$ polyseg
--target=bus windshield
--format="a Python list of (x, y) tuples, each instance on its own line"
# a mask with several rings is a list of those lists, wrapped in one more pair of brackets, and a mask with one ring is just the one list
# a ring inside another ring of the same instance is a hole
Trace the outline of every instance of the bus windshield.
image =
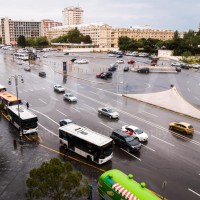
[(22, 121), (22, 124), (24, 129), (28, 128), (28, 129), (32, 128), (36, 128), (37, 127), (37, 123), (38, 119), (36, 116), (35, 118), (27, 119)]
[(107, 144), (102, 147), (101, 146), (99, 158), (102, 159), (103, 159), (108, 156), (112, 154), (112, 142), (111, 142)]

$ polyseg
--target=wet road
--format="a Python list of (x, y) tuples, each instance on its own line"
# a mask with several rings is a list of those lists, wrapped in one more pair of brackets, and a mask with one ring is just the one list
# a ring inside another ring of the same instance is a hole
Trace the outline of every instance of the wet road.
[[(198, 107), (200, 106), (199, 86), (200, 80), (198, 72), (184, 70), (179, 74), (154, 74), (144, 75), (131, 72), (123, 73), (120, 69), (114, 73), (112, 80), (106, 81), (97, 79), (101, 84), (68, 77), (64, 85), (63, 78), (59, 73), (54, 73), (61, 71), (61, 62), (67, 59), (60, 54), (50, 55), (46, 58), (41, 60), (40, 65), (32, 66), (32, 72), (27, 72), (23, 70), (23, 66), (19, 66), (12, 60), (12, 56), (5, 56), (1, 53), (0, 58), (0, 83), (6, 86), (11, 93), (15, 94), (15, 85), (7, 86), (8, 77), (15, 74), (21, 74), (24, 78), (24, 84), (19, 84), (19, 95), (24, 101), (28, 101), (33, 112), (38, 115), (39, 121), (39, 134), (41, 138), (41, 145), (28, 144), (24, 147), (18, 147), (14, 150), (13, 139), (17, 137), (17, 132), (3, 117), (0, 122), (1, 138), (0, 144), (1, 150), (1, 158), (0, 199), (15, 199), (16, 194), (18, 199), (23, 199), (23, 194), (25, 190), (25, 181), (31, 168), (39, 166), (42, 162), (59, 155), (50, 149), (52, 149), (58, 152), (62, 152), (58, 139), (58, 121), (66, 117), (72, 119), (76, 123), (108, 136), (110, 136), (113, 129), (119, 128), (126, 124), (132, 124), (141, 128), (149, 134), (149, 140), (147, 144), (144, 143), (140, 153), (130, 154), (120, 149), (117, 145), (113, 147), (114, 156), (111, 163), (109, 162), (102, 166), (96, 166), (103, 170), (107, 170), (113, 168), (117, 168), (125, 172), (134, 174), (136, 180), (140, 182), (145, 181), (148, 187), (160, 194), (163, 194), (162, 185), (163, 181), (167, 180), (166, 197), (171, 200), (180, 199), (200, 199), (200, 180), (199, 182), (200, 166), (199, 156), (200, 150), (200, 127), (199, 122), (173, 113), (162, 110), (121, 97), (117, 93), (127, 92), (138, 93), (161, 91), (170, 88), (170, 84), (174, 84), (182, 95), (189, 101)], [(96, 81), (95, 74), (106, 69), (109, 64), (114, 62), (115, 58), (110, 58), (105, 54), (80, 54), (91, 62), (87, 65), (73, 65), (72, 70), (72, 75)], [(196, 130), (193, 137), (188, 137), (178, 134), (173, 134), (168, 131), (168, 124), (172, 121), (186, 121), (192, 124)], [(94, 194), (97, 200), (96, 181), (102, 171), (90, 167), (82, 163), (71, 160), (75, 167), (88, 177), (94, 187)], [(62, 94), (54, 93), (53, 86), (56, 83), (63, 84), (67, 91), (72, 91), (77, 97), (79, 101), (75, 104), (70, 104), (64, 101)], [(97, 109), (105, 105), (110, 105), (120, 113), (120, 120), (117, 121), (98, 116)], [(142, 65), (148, 63), (148, 60), (143, 58), (138, 58), (137, 64)], [(47, 78), (40, 78), (37, 73), (44, 70), (47, 74)], [(87, 162), (82, 158), (73, 154), (70, 155), (84, 162)], [(75, 54), (68, 57), (70, 58), (78, 56)], [(163, 61), (164, 65), (168, 62)], [(127, 60), (131, 58), (124, 58)]]

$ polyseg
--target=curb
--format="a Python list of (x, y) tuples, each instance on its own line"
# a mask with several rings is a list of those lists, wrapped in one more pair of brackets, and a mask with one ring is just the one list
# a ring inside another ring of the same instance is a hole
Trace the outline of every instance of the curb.
[(127, 98), (132, 99), (133, 99), (133, 100), (147, 104), (160, 109), (166, 110), (172, 112), (181, 116), (184, 116), (188, 118), (193, 119), (197, 121), (200, 121), (200, 119), (198, 118), (193, 117), (189, 115), (184, 114), (173, 110), (169, 109), (159, 106), (153, 104), (140, 100), (136, 99), (132, 97), (129, 97), (123, 94), (121, 95)]

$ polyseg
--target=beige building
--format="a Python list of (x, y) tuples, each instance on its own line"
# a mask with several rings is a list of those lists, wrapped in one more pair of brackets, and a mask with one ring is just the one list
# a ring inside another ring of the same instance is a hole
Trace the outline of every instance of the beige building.
[(112, 37), (111, 35), (112, 41), (112, 47), (117, 47), (118, 45), (118, 38), (120, 37), (124, 37), (126, 36), (132, 39), (138, 40), (142, 38), (149, 39), (147, 38), (157, 39), (165, 41), (165, 40), (169, 40), (173, 39), (174, 35), (174, 31), (170, 30), (165, 30), (153, 29), (148, 26), (146, 27), (142, 27), (118, 28), (113, 28), (112, 31)]
[(41, 36), (47, 36), (47, 31), (48, 31), (53, 27), (62, 26), (62, 23), (60, 22), (56, 22), (52, 20), (48, 19), (43, 19), (41, 22)]
[(76, 26), (83, 35), (88, 35), (92, 38), (92, 43), (100, 48), (108, 48), (112, 47), (117, 48), (118, 46), (118, 38), (122, 36), (126, 36), (130, 38), (138, 40), (138, 39), (145, 38), (147, 39), (150, 38), (162, 40), (169, 40), (173, 39), (174, 35), (174, 31), (169, 30), (165, 30), (153, 29), (148, 27), (144, 28), (131, 28), (133, 27), (127, 28), (113, 28), (110, 26), (106, 24), (100, 23), (93, 23), (89, 24), (84, 24), (69, 26), (54, 27), (47, 33), (47, 37), (50, 41), (53, 39), (66, 34), (69, 30), (75, 28)]
[(11, 45), (9, 44), (15, 45), (17, 44), (17, 40), (19, 36), (23, 35), (26, 39), (31, 38), (41, 37), (41, 22), (31, 21), (13, 21), (10, 19), (6, 17), (1, 19), (1, 25), (2, 39), (2, 43), (4, 44)]
[(75, 25), (82, 24), (83, 22), (83, 13), (84, 11), (79, 7), (69, 7), (65, 8), (62, 12), (63, 16), (63, 25)]
[(63, 35), (67, 34), (69, 30), (77, 28), (83, 35), (88, 35), (91, 37), (92, 43), (95, 46), (102, 48), (107, 48), (111, 47), (111, 33), (112, 27), (106, 24), (100, 23), (90, 23), (92, 24), (87, 24), (73, 25), (57, 27), (52, 28), (47, 34), (47, 38), (51, 41), (53, 39)]

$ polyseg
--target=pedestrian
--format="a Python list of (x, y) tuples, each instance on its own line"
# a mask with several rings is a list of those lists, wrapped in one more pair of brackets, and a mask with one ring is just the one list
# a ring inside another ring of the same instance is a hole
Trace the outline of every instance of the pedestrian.
[(29, 103), (28, 102), (26, 103), (27, 109), (29, 109)]

